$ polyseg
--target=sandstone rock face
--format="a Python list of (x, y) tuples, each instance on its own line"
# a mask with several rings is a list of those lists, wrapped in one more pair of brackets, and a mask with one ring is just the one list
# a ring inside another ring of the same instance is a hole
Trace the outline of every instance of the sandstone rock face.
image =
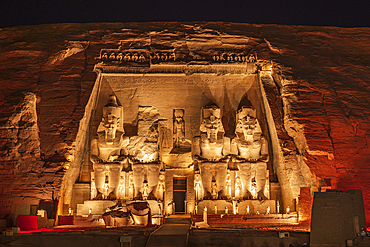
[[(294, 197), (299, 195), (300, 187), (320, 188), (330, 186), (337, 189), (359, 189), (363, 191), (366, 213), (370, 217), (370, 190), (367, 185), (370, 175), (369, 131), (370, 127), (369, 111), (370, 81), (368, 74), (370, 61), (369, 28), (350, 28), (287, 26), (217, 23), (184, 24), (180, 23), (110, 23), (104, 24), (62, 24), (0, 29), (0, 106), (0, 140), (0, 219), (7, 214), (29, 214), (29, 205), (37, 204), (40, 199), (68, 197), (69, 189), (78, 178), (73, 170), (87, 170), (83, 154), (89, 137), (78, 137), (77, 132), (89, 131), (92, 111), (96, 103), (89, 98), (99, 86), (95, 84), (97, 78), (94, 68), (101, 49), (115, 49), (119, 46), (127, 48), (142, 48), (154, 50), (175, 50), (192, 57), (207, 57), (209, 53), (228, 48), (236, 52), (257, 53), (258, 59), (273, 60), (272, 74), (261, 73), (261, 82), (271, 110), (271, 118), (268, 124), (275, 124), (282, 160), (285, 165), (280, 172), (280, 182), (290, 183)], [(184, 133), (186, 139), (193, 134)], [(272, 172), (271, 181), (276, 181)], [(132, 97), (136, 96), (133, 89)]]

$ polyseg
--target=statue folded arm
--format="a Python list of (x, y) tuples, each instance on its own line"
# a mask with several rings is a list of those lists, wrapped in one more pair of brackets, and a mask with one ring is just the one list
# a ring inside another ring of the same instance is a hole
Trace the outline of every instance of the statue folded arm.
[(101, 163), (102, 161), (99, 157), (99, 156), (98, 140), (97, 139), (93, 139), (91, 142), (90, 159), (92, 163)]
[(231, 147), (230, 138), (225, 136), (223, 138), (223, 147), (222, 152), (223, 156), (228, 156), (231, 152)]
[(191, 148), (192, 154), (192, 159), (195, 160), (199, 160), (201, 154), (200, 143), (200, 139), (202, 139), (198, 136), (196, 137), (194, 137), (192, 143), (192, 150)]
[(261, 137), (261, 152), (260, 150), (261, 155), (260, 160), (266, 162), (270, 161), (269, 160), (268, 147), (268, 143), (266, 139), (267, 138)]

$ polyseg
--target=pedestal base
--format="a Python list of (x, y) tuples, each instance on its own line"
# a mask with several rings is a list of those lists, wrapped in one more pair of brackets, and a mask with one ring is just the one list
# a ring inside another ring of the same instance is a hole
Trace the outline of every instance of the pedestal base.
[[(242, 215), (249, 214), (266, 214), (269, 207), (269, 213), (272, 214), (276, 213), (276, 200), (261, 200), (263, 201), (255, 200), (244, 200), (239, 202), (237, 201), (231, 202), (233, 201), (219, 200), (203, 200), (198, 203), (197, 208), (197, 214), (203, 214), (204, 207), (207, 207), (208, 214), (226, 214), (226, 207), (229, 214), (233, 214), (234, 210), (236, 214)], [(237, 206), (237, 210), (233, 208)], [(215, 211), (217, 206), (217, 213)], [(249, 207), (249, 213), (248, 210), (248, 205)]]
[[(228, 215), (220, 214), (207, 214), (207, 223), (212, 226), (219, 225), (241, 225), (260, 226), (260, 227), (264, 226), (273, 225), (277, 226), (286, 225), (298, 225), (298, 218), (297, 213), (293, 213), (289, 214), (258, 214), (240, 215), (226, 214)], [(197, 223), (203, 222), (203, 215), (192, 215), (192, 221), (197, 227)]]
[(86, 218), (89, 214), (89, 209), (91, 209), (91, 214), (94, 215), (101, 215), (105, 213), (108, 208), (113, 206), (116, 205), (117, 201), (101, 200), (87, 200), (89, 201), (84, 201), (84, 204), (77, 204), (77, 210), (76, 215), (79, 216), (86, 216)]

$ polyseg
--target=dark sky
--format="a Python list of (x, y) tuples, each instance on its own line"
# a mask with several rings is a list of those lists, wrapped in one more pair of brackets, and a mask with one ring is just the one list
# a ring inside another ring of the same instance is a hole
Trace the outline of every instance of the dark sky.
[(129, 1), (107, 0), (61, 0), (57, 1), (51, 0), (0, 0), (0, 27), (7, 27), (21, 25), (33, 25), (37, 24), (75, 22), (81, 23), (90, 22), (128, 22), (167, 21), (220, 21), (265, 24), (277, 24), (300, 25), (355, 27), (365, 26), (370, 28), (370, 0), (323, 0), (319, 1), (311, 0), (279, 1), (264, 0), (244, 1), (225, 0), (221, 1), (215, 0), (181, 1), (177, 0), (167, 1), (156, 0), (148, 1), (133, 0)]

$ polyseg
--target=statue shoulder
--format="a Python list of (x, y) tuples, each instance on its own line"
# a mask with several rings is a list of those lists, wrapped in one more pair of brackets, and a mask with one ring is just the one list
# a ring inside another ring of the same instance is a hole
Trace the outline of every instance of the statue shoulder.
[(91, 139), (91, 145), (97, 145), (98, 141), (98, 136), (93, 136), (95, 137)]
[(200, 142), (205, 143), (209, 143), (209, 140), (207, 134), (203, 133), (200, 135)]
[(122, 136), (122, 145), (124, 146), (128, 146), (130, 141), (130, 138), (127, 136)]
[(193, 142), (198, 142), (202, 139), (201, 138), (200, 136), (196, 136), (194, 137), (193, 138)]

